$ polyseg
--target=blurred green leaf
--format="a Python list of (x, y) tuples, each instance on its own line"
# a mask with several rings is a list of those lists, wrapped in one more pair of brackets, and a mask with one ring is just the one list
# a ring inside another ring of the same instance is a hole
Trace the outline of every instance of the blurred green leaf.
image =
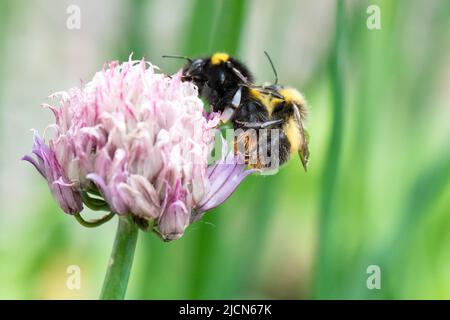
[(337, 179), (340, 166), (341, 150), (343, 136), (344, 114), (344, 81), (343, 68), (345, 49), (344, 45), (346, 28), (344, 0), (338, 0), (336, 12), (336, 27), (333, 53), (330, 60), (330, 74), (332, 93), (333, 119), (325, 167), (323, 175), (323, 188), (320, 200), (319, 233), (319, 241), (317, 255), (317, 262), (314, 272), (315, 276), (314, 291), (315, 298), (324, 298), (333, 297), (333, 287), (335, 283), (335, 272), (336, 244), (337, 233), (333, 232), (333, 223), (336, 213), (333, 206), (336, 192)]

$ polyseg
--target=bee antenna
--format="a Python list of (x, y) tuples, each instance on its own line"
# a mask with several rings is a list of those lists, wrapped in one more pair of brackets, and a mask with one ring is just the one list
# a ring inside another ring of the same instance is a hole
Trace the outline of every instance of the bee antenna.
[(273, 85), (277, 85), (278, 81), (278, 75), (273, 63), (272, 60), (267, 52), (268, 51), (264, 51), (264, 53), (266, 56), (273, 70), (275, 76), (275, 80)]
[(185, 56), (173, 55), (162, 55), (163, 58), (169, 58), (182, 59), (186, 60), (191, 63), (193, 62), (191, 58)]

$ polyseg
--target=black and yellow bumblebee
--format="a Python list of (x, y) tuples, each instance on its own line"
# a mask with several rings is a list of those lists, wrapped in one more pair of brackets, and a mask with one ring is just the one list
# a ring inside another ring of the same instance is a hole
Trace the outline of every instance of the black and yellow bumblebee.
[[(303, 166), (306, 172), (309, 158), (309, 148), (308, 150), (309, 137), (305, 127), (305, 123), (307, 116), (307, 109), (305, 100), (302, 94), (296, 89), (277, 85), (265, 86), (262, 91), (258, 88), (249, 89), (249, 102), (238, 108), (232, 121), (235, 129), (239, 128), (246, 129), (279, 129), (277, 139), (279, 163), (281, 165), (288, 161), (292, 154), (298, 153)], [(266, 162), (261, 165), (261, 161), (257, 161), (256, 164), (250, 164), (251, 167), (260, 168), (271, 164)], [(268, 140), (273, 142), (271, 131), (267, 130)], [(268, 151), (270, 157), (270, 148)]]
[(217, 112), (221, 112), (223, 122), (229, 121), (234, 111), (239, 105), (243, 94), (241, 85), (253, 82), (253, 77), (250, 71), (243, 63), (227, 54), (228, 53), (219, 52), (207, 57), (193, 59), (183, 56), (164, 55), (163, 57), (186, 59), (188, 62), (182, 70), (182, 79), (185, 81), (192, 81), (198, 88), (199, 95), (203, 97), (212, 107), (211, 111)]
[[(258, 149), (258, 139), (250, 139), (245, 133), (251, 129), (255, 130), (264, 129), (278, 129), (278, 134), (275, 142), (270, 130), (267, 130), (267, 145), (273, 145), (278, 146), (278, 165), (282, 165), (289, 160), (291, 154), (298, 153), (303, 166), (306, 172), (309, 157), (308, 140), (308, 134), (305, 128), (305, 123), (307, 116), (307, 106), (304, 98), (298, 90), (278, 85), (278, 76), (269, 55), (265, 52), (274, 72), (276, 78), (274, 84), (267, 86), (261, 86), (253, 84), (253, 77), (248, 68), (241, 62), (225, 53), (217, 53), (205, 58), (192, 59), (180, 56), (164, 56), (187, 59), (188, 61), (182, 72), (182, 80), (191, 81), (199, 88), (199, 94), (211, 104), (213, 112), (220, 112), (223, 123), (230, 122), (234, 129), (241, 129), (242, 134), (237, 137), (237, 141), (245, 139), (245, 153), (251, 152)], [(259, 154), (255, 162), (248, 163), (248, 167), (263, 169), (272, 166), (266, 161), (260, 161)], [(248, 161), (250, 155), (244, 154)], [(271, 148), (266, 148), (269, 153)], [(235, 147), (235, 152), (239, 151)]]

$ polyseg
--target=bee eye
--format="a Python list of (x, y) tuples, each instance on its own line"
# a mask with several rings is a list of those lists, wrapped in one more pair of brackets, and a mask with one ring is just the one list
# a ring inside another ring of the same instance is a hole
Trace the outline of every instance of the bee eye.
[(205, 62), (201, 59), (198, 59), (194, 61), (191, 66), (190, 69), (197, 71), (195, 72), (200, 72), (202, 70), (204, 63)]
[(222, 84), (225, 82), (225, 74), (222, 72), (221, 72), (219, 77), (221, 85)]

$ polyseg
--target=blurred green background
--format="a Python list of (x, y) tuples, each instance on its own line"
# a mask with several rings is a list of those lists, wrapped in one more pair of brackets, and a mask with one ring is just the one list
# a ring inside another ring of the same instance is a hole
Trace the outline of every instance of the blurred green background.
[[(240, 0), (66, 1), (49, 0), (31, 1), (0, 1), (0, 299), (98, 298), (116, 229), (116, 220), (95, 230), (83, 228), (54, 204), (45, 182), (31, 166), (18, 160), (32, 149), (31, 127), (41, 131), (53, 120), (50, 113), (38, 107), (50, 93), (79, 85), (81, 79), (88, 81), (106, 60), (126, 60), (131, 51), (136, 59), (144, 56), (167, 72), (174, 72), (181, 67), (181, 61), (162, 59), (161, 54), (203, 55), (223, 49), (245, 61), (255, 74), (258, 82), (272, 81), (273, 74), (263, 54), (267, 50), (277, 66), (280, 82), (294, 86), (304, 93), (311, 107), (309, 126), (311, 155), (309, 173), (304, 173), (298, 159), (293, 159), (275, 176), (250, 176), (226, 203), (189, 228), (181, 240), (163, 244), (154, 234), (140, 234), (127, 299), (268, 298), (306, 299), (357, 298), (365, 299), (450, 298), (450, 0), (351, 1)], [(81, 9), (81, 29), (72, 31), (66, 27), (67, 9), (72, 3)], [(81, 266), (81, 290), (69, 290), (66, 285), (69, 265)], [(368, 290), (366, 283), (369, 265), (378, 265), (381, 271), (381, 289)], [(369, 30), (367, 7), (374, 4), (381, 9), (381, 30)]]

